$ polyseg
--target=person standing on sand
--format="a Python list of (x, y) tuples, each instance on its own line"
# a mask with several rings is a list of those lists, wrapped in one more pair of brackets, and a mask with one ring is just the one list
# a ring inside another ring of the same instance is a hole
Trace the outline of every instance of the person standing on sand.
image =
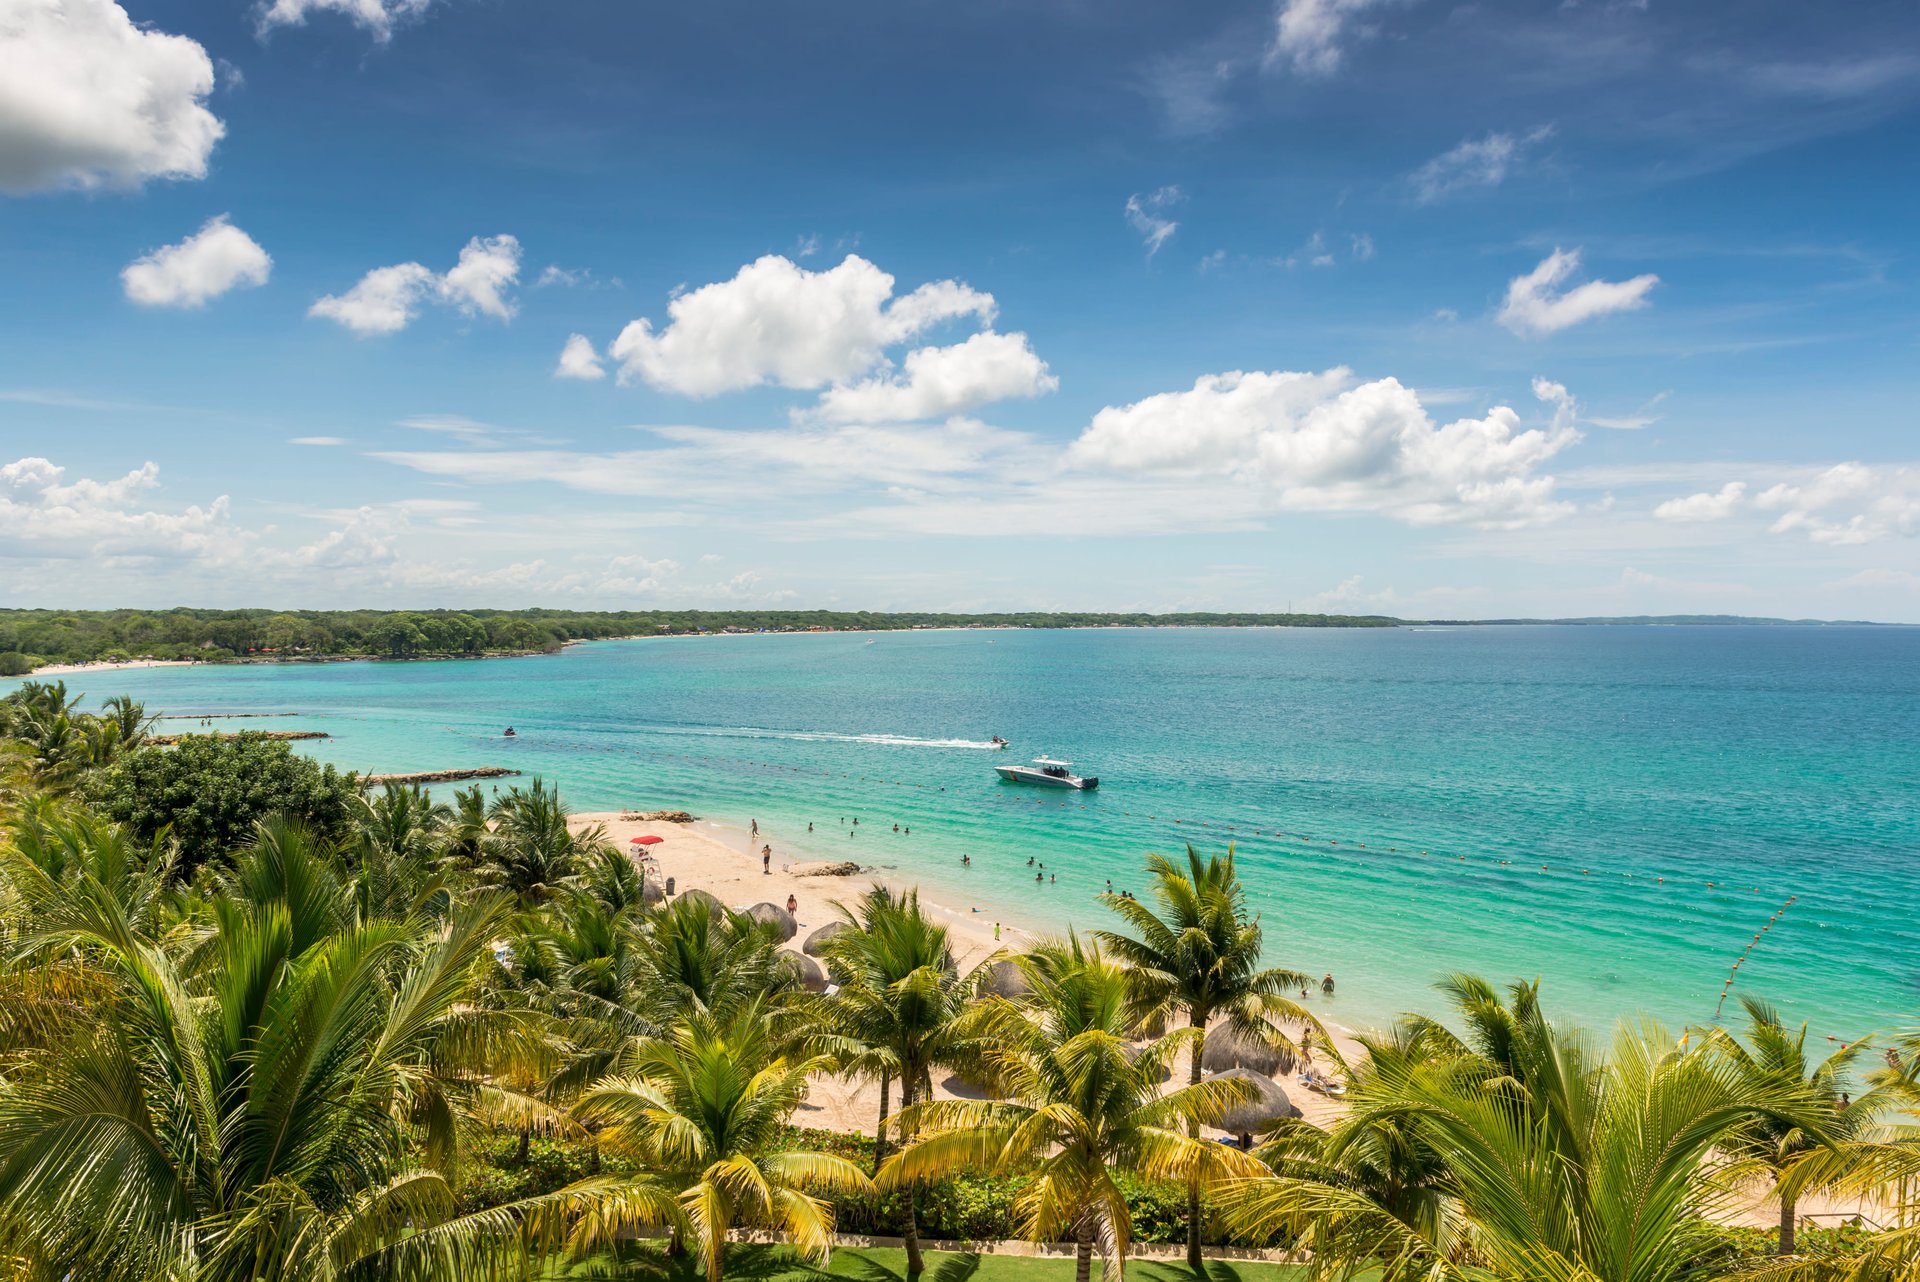
[(797, 897), (790, 893), (788, 898), (786, 907), (789, 914), (793, 914), (797, 913), (798, 907)]
[(770, 870), (771, 850), (770, 845), (763, 845), (762, 851), (763, 867), (763, 875), (770, 875)]
[(996, 921), (994, 928), (994, 938), (997, 943), (1001, 938), (1001, 923)]

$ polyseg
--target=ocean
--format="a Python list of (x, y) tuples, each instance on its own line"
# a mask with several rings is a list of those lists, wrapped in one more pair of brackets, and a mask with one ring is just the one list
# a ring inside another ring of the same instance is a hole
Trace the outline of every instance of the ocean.
[[(1110, 916), (1093, 898), (1107, 883), (1145, 895), (1142, 854), (1235, 848), (1273, 963), (1338, 978), (1326, 1016), (1350, 1026), (1378, 1025), (1404, 1009), (1439, 1010), (1431, 982), (1451, 971), (1541, 979), (1548, 1008), (1601, 1029), (1643, 1013), (1674, 1027), (1711, 1021), (1729, 976), (1825, 1040), (1920, 1020), (1920, 628), (1522, 626), (1372, 630), (1144, 629), (714, 636), (591, 643), (552, 656), (477, 661), (136, 669), (68, 678), (95, 698), (125, 692), (166, 713), (296, 712), (298, 717), (220, 722), (222, 728), (316, 728), (332, 735), (298, 749), (363, 772), (502, 765), (557, 782), (574, 810), (682, 808), (743, 828), (756, 819), (780, 858), (847, 857), (920, 881), (931, 899), (1031, 929), (1105, 926)], [(1103, 780), (1098, 791), (1071, 794), (1001, 783), (991, 765), (1047, 753)]]

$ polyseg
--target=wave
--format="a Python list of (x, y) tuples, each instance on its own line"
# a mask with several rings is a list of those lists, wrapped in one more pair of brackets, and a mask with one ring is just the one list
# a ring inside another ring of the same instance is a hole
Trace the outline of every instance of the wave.
[(930, 738), (882, 733), (864, 734), (848, 734), (822, 731), (780, 730), (752, 727), (713, 727), (650, 726), (639, 728), (654, 733), (689, 736), (785, 740), (808, 742), (833, 742), (882, 746), (979, 750), (991, 750), (998, 747), (993, 742), (958, 738)]

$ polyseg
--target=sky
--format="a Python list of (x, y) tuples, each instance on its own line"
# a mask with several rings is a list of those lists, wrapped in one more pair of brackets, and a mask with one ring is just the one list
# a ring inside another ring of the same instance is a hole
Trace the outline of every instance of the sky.
[(1321, 610), (1435, 618), (1693, 613), (1920, 621), (1920, 7), (1904, 2), (1404, 0), (646, 3), (629, 0), (0, 0), (0, 604), (34, 606)]

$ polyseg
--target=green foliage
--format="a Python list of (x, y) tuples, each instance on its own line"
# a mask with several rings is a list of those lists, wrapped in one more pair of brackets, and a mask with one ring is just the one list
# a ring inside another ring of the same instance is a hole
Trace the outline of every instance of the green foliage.
[(1287, 614), (1106, 614), (1073, 612), (966, 614), (821, 611), (660, 611), (576, 612), (540, 609), (513, 611), (326, 611), (212, 610), (182, 608), (160, 612), (127, 611), (0, 610), (0, 660), (8, 653), (36, 657), (42, 662), (90, 662), (114, 655), (163, 659), (310, 659), (349, 656), (405, 658), (551, 652), (568, 641), (737, 631), (886, 630), (939, 627), (1264, 626), (1333, 627), (1394, 626), (1400, 621), (1382, 616)]
[(349, 818), (361, 807), (352, 776), (293, 753), (288, 743), (247, 732), (231, 738), (185, 735), (170, 747), (150, 747), (127, 756), (85, 783), (83, 795), (102, 815), (126, 826), (138, 838), (148, 841), (168, 828), (181, 847), (184, 871), (233, 850), (253, 838), (256, 823), (272, 813), (297, 818), (325, 840), (345, 839)]
[(9, 677), (25, 675), (33, 670), (35, 664), (30, 657), (17, 651), (2, 651), (0, 655), (0, 677)]

